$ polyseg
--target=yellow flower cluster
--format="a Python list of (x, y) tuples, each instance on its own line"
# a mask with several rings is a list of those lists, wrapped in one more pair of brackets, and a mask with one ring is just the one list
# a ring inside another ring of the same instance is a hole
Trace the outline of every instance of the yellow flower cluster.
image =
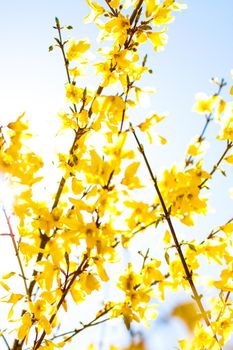
[[(188, 226), (192, 226), (196, 215), (208, 213), (208, 197), (201, 193), (223, 159), (233, 165), (233, 155), (227, 153), (233, 145), (233, 104), (220, 98), (219, 93), (209, 96), (199, 93), (194, 110), (207, 118), (204, 131), (192, 140), (188, 147), (184, 169), (175, 165), (169, 169), (165, 169), (161, 178), (157, 179), (147, 157), (140, 139), (146, 136), (151, 144), (158, 138), (161, 144), (166, 144), (166, 139), (153, 130), (166, 116), (153, 113), (138, 121), (136, 114), (132, 109), (138, 106), (139, 100), (146, 90), (137, 85), (145, 73), (151, 73), (145, 56), (140, 55), (149, 40), (157, 52), (165, 48), (167, 38), (168, 24), (174, 19), (173, 12), (183, 10), (186, 5), (173, 0), (154, 1), (150, 0), (108, 0), (99, 2), (87, 0), (90, 11), (84, 22), (93, 22), (98, 26), (101, 46), (97, 53), (99, 59), (91, 64), (90, 44), (88, 39), (62, 40), (64, 28), (56, 17), (56, 28), (58, 32), (55, 45), (61, 49), (67, 78), (65, 93), (69, 107), (59, 115), (63, 125), (57, 137), (72, 137), (69, 150), (58, 151), (49, 170), (27, 144), (30, 137), (29, 128), (22, 115), (15, 121), (0, 129), (0, 169), (10, 180), (16, 194), (13, 207), (17, 229), (14, 235), (9, 218), (6, 214), (8, 228), (20, 269), (20, 277), (24, 290), (18, 293), (14, 284), (19, 275), (14, 270), (1, 277), (0, 286), (4, 293), (0, 302), (9, 303), (8, 322), (14, 325), (14, 344), (12, 349), (54, 350), (63, 347), (82, 330), (113, 318), (122, 317), (128, 330), (132, 327), (133, 321), (147, 323), (157, 316), (157, 308), (151, 303), (156, 299), (165, 300), (167, 288), (177, 291), (182, 288), (191, 292), (201, 314), (192, 325), (194, 336), (192, 341), (180, 340), (179, 345), (182, 350), (218, 349), (225, 344), (232, 331), (232, 304), (228, 294), (233, 291), (232, 278), (232, 220), (212, 231), (201, 243), (196, 240), (180, 242), (173, 224), (173, 217)], [(120, 292), (115, 301), (105, 300), (89, 323), (74, 326), (71, 331), (56, 335), (62, 324), (61, 308), (67, 312), (72, 307), (89, 301), (93, 294), (101, 292), (105, 283), (111, 286), (112, 264), (119, 264), (119, 268), (116, 286)], [(131, 261), (123, 272), (121, 251), (130, 245), (139, 233), (153, 228), (166, 223), (168, 227), (161, 245), (165, 252), (164, 261), (149, 257), (149, 248), (145, 255), (139, 252), (143, 259), (141, 268), (136, 269)], [(210, 284), (219, 294), (219, 298), (214, 299), (211, 312), (205, 310), (195, 285), (202, 256), (209, 262), (224, 266), (218, 279), (213, 279)], [(205, 149), (204, 136), (205, 129), (213, 118), (222, 125), (217, 139), (226, 141), (227, 147), (220, 159), (208, 173), (204, 168), (202, 159), (196, 158), (203, 155)], [(97, 73), (98, 85), (87, 89), (86, 68)], [(144, 341), (134, 342), (124, 350), (145, 350)], [(182, 313), (181, 307), (173, 314), (179, 317)], [(145, 168), (149, 171), (150, 182), (145, 174)], [(207, 328), (199, 321), (200, 317), (205, 321)], [(151, 182), (156, 193), (151, 191)], [(222, 88), (224, 83), (216, 83)], [(52, 182), (47, 180), (52, 175)], [(112, 345), (111, 350), (118, 349)], [(223, 293), (227, 293), (224, 300)]]

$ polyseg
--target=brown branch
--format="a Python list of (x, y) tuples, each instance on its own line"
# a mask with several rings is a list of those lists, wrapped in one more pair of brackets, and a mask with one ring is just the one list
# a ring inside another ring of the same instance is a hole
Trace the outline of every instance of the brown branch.
[[(193, 298), (197, 304), (203, 318), (208, 328), (211, 324), (201, 300), (201, 295), (199, 295), (195, 285), (192, 278), (192, 273), (189, 269), (187, 264), (176, 234), (173, 224), (170, 217), (170, 214), (163, 199), (163, 197), (160, 191), (157, 180), (153, 173), (143, 147), (138, 138), (131, 124), (131, 130), (133, 134), (139, 149), (140, 153), (141, 153), (149, 173), (151, 178), (160, 202), (166, 220), (168, 225), (175, 244), (175, 246), (182, 264), (186, 277), (191, 289), (193, 294)], [(216, 334), (213, 331), (216, 342), (218, 342)], [(219, 344), (220, 350), (221, 348)]]
[(138, 4), (131, 15), (130, 20), (130, 21), (131, 26), (134, 21), (142, 5), (144, 0), (139, 0)]
[(109, 8), (111, 12), (111, 13), (114, 17), (118, 16), (118, 14), (117, 10), (114, 9), (110, 4), (109, 0), (105, 0), (105, 2)]
[[(87, 268), (88, 264), (88, 256), (86, 255), (84, 255), (84, 257), (81, 263), (78, 268), (73, 275), (73, 276), (68, 284), (61, 297), (57, 305), (57, 309), (55, 313), (53, 314), (49, 320), (51, 326), (61, 306), (65, 300), (66, 297), (77, 277)], [(36, 343), (33, 348), (33, 350), (37, 350), (39, 348), (43, 341), (45, 336), (46, 336), (46, 332), (44, 330)]]
[[(71, 80), (68, 67), (69, 67), (69, 62), (66, 57), (64, 47), (65, 43), (64, 43), (62, 38), (61, 31), (62, 27), (60, 26), (60, 22), (58, 18), (56, 16), (55, 20), (56, 24), (56, 27), (53, 27), (58, 30), (59, 40), (57, 42), (62, 52), (63, 59), (65, 64), (65, 66), (68, 82), (71, 83)], [(76, 106), (75, 107), (76, 109)]]

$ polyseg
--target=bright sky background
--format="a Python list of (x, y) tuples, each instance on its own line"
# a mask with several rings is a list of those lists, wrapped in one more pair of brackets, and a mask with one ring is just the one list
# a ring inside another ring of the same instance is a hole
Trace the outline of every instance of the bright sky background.
[[(172, 162), (181, 161), (184, 154), (184, 150), (190, 138), (199, 133), (204, 123), (204, 118), (191, 112), (195, 94), (200, 91), (211, 93), (215, 87), (208, 83), (211, 76), (223, 78), (230, 82), (230, 71), (233, 67), (233, 51), (232, 47), (233, 29), (233, 0), (187, 0), (188, 9), (181, 13), (177, 13), (175, 22), (169, 25), (169, 41), (165, 51), (159, 54), (151, 51), (148, 63), (155, 73), (145, 81), (145, 85), (156, 87), (157, 93), (151, 100), (150, 108), (159, 112), (169, 112), (170, 116), (161, 128), (161, 132), (169, 141), (166, 151), (166, 157), (160, 157), (161, 149), (155, 149), (150, 155), (156, 166), (166, 166)], [(5, 1), (0, 0), (0, 41), (1, 45), (0, 70), (0, 125), (5, 124), (14, 119), (25, 110), (28, 119), (34, 119), (39, 132), (41, 123), (46, 123), (45, 136), (49, 134), (53, 119), (61, 108), (65, 105), (64, 92), (65, 73), (61, 56), (59, 50), (49, 53), (48, 48), (53, 42), (54, 32), (53, 28), (55, 15), (64, 24), (74, 26), (73, 36), (88, 37), (94, 42), (97, 32), (94, 25), (83, 25), (82, 18), (89, 13), (85, 0), (9, 0)], [(167, 350), (171, 348), (167, 334), (170, 330), (170, 325), (165, 325), (161, 331), (159, 339), (150, 334), (151, 350), (161, 350)], [(232, 210), (232, 203), (223, 206), (221, 193), (216, 195), (215, 200), (222, 221), (230, 217)], [(221, 152), (218, 144), (213, 147), (216, 157), (209, 160), (211, 165)], [(179, 325), (171, 323), (175, 330), (171, 344), (175, 344), (175, 333), (179, 332)], [(206, 136), (213, 140), (213, 133), (209, 129)], [(221, 190), (226, 192), (229, 187), (229, 181)], [(6, 250), (4, 245), (2, 255)], [(229, 91), (229, 84), (225, 89)], [(48, 146), (45, 142), (42, 147)]]

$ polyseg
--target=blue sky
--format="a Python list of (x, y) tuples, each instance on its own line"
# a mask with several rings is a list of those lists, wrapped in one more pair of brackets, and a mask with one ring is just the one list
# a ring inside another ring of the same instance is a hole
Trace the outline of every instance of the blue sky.
[[(230, 71), (233, 67), (233, 51), (232, 47), (233, 29), (233, 0), (187, 0), (188, 9), (181, 13), (177, 13), (175, 22), (169, 25), (169, 41), (165, 51), (158, 54), (151, 50), (148, 61), (155, 74), (144, 80), (145, 85), (156, 87), (157, 93), (152, 99), (150, 108), (159, 112), (169, 112), (170, 116), (161, 128), (161, 133), (168, 138), (169, 142), (167, 149), (166, 157), (159, 157), (161, 150), (152, 150), (149, 156), (154, 159), (160, 167), (182, 159), (185, 148), (190, 138), (201, 130), (204, 121), (202, 117), (191, 112), (195, 94), (200, 91), (211, 93), (215, 87), (208, 82), (212, 76), (226, 79), (230, 82)], [(65, 24), (70, 24), (74, 27), (73, 36), (84, 37), (90, 37), (94, 42), (96, 35), (95, 25), (84, 25), (81, 20), (88, 12), (88, 8), (84, 0), (13, 0), (0, 0), (0, 35), (1, 51), (0, 78), (0, 123), (4, 124), (15, 118), (25, 110), (28, 118), (44, 121), (50, 125), (50, 116), (54, 118), (59, 110), (64, 106), (64, 89), (65, 75), (62, 59), (59, 51), (48, 53), (48, 48), (53, 42), (54, 32), (53, 28), (55, 15)], [(221, 194), (217, 193), (215, 199), (218, 208), (223, 216), (223, 221), (229, 217), (231, 210), (231, 206), (222, 206)], [(171, 345), (163, 333), (164, 342), (160, 342), (155, 350), (169, 350)], [(207, 136), (214, 141), (214, 132), (208, 130)], [(217, 144), (213, 144), (214, 152), (221, 154)], [(222, 190), (227, 191), (229, 181)], [(229, 85), (224, 91), (229, 91)], [(214, 158), (209, 158), (211, 163)]]

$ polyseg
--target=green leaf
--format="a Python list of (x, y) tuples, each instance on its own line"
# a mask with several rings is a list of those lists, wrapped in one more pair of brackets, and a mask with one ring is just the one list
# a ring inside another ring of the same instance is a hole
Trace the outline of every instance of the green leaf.
[(189, 243), (188, 245), (191, 250), (196, 251), (196, 249), (194, 245)]
[(148, 55), (146, 54), (143, 59), (142, 66), (144, 67), (146, 64)]
[(123, 316), (124, 323), (128, 331), (130, 330), (130, 318), (126, 315)]
[(220, 171), (222, 175), (226, 177), (226, 173), (224, 169), (220, 168), (219, 167), (219, 171)]
[(165, 254), (165, 259), (168, 265), (169, 265), (170, 261), (170, 257), (167, 251)]
[(55, 20), (57, 27), (60, 27), (60, 23), (58, 18), (56, 17), (55, 16)]

